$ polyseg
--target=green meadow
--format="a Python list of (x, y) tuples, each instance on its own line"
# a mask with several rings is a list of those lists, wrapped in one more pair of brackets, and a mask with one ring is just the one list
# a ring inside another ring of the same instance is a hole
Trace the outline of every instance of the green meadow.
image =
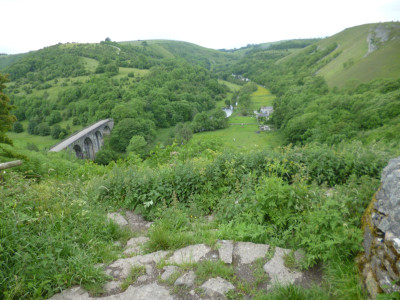
[(199, 141), (216, 140), (220, 142), (223, 148), (227, 148), (246, 151), (256, 150), (269, 149), (282, 145), (283, 143), (282, 137), (276, 132), (272, 131), (268, 132), (264, 132), (256, 133), (259, 129), (258, 125), (230, 125), (228, 128), (211, 132), (204, 132), (195, 134), (189, 143), (196, 143)]
[(271, 94), (269, 90), (264, 87), (259, 85), (257, 91), (251, 94), (252, 105), (252, 109), (257, 110), (258, 110), (263, 106), (272, 106), (275, 98), (275, 96)]
[[(235, 110), (233, 113), (228, 119), (230, 126), (225, 129), (214, 131), (198, 133), (193, 136), (193, 143), (203, 140), (214, 139), (222, 143), (224, 148), (231, 148), (239, 150), (257, 150), (269, 148), (271, 149), (275, 147), (283, 145), (283, 140), (281, 135), (274, 131), (264, 132), (259, 132), (259, 126), (255, 117), (256, 116), (239, 116)], [(252, 110), (258, 110), (263, 106), (272, 106), (275, 96), (271, 94), (269, 90), (259, 85), (257, 91), (251, 94), (252, 106)], [(233, 85), (234, 89), (239, 86)]]

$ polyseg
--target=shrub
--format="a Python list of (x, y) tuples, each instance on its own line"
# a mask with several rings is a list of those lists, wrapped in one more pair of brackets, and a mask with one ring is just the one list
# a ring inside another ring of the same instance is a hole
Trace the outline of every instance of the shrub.
[(2, 198), (0, 205), (0, 294), (8, 299), (31, 298), (48, 298), (61, 289), (67, 288), (73, 285), (80, 284), (91, 291), (98, 290), (106, 280), (106, 276), (100, 268), (93, 267), (94, 264), (111, 260), (116, 258), (112, 242), (125, 236), (117, 225), (107, 221), (103, 213), (98, 205), (92, 207), (81, 191), (80, 182), (64, 184), (52, 180), (37, 184), (11, 174), (0, 187)]
[(24, 131), (23, 125), (20, 122), (16, 121), (13, 125), (13, 131), (17, 133), (20, 133)]

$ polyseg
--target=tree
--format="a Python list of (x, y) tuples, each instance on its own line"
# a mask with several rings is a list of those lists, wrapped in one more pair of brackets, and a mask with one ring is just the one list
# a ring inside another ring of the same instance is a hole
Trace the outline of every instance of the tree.
[(0, 143), (8, 144), (11, 145), (13, 144), (11, 139), (6, 136), (6, 132), (12, 128), (12, 124), (16, 121), (16, 117), (10, 114), (10, 111), (15, 107), (11, 105), (10, 106), (9, 101), (10, 101), (7, 95), (3, 93), (3, 89), (6, 87), (4, 83), (8, 82), (8, 77), (9, 76), (0, 74)]
[(103, 165), (107, 165), (112, 161), (117, 161), (119, 157), (117, 153), (110, 149), (101, 149), (100, 151), (96, 153), (95, 163)]
[(193, 134), (193, 132), (191, 127), (188, 123), (182, 124), (184, 123), (178, 123), (175, 127), (174, 131), (176, 140), (179, 145), (184, 144), (186, 144), (192, 138)]
[(13, 125), (13, 131), (17, 133), (20, 133), (24, 131), (23, 126), (20, 122), (16, 121)]
[(33, 135), (35, 131), (35, 129), (38, 124), (38, 122), (34, 119), (33, 119), (29, 121), (27, 129), (28, 133)]
[(145, 139), (147, 143), (152, 141), (155, 137), (156, 133), (154, 123), (150, 120), (140, 119), (126, 118), (117, 123), (114, 128), (111, 136), (110, 143), (113, 150), (121, 152), (124, 152), (129, 144), (132, 137), (136, 135), (140, 135)]
[(139, 135), (134, 135), (131, 139), (128, 146), (127, 147), (127, 152), (132, 152), (141, 156), (142, 157), (144, 156), (145, 152), (145, 148), (147, 145), (147, 143), (143, 137)]
[(49, 125), (45, 122), (43, 122), (39, 124), (35, 127), (34, 134), (36, 135), (45, 136), (50, 135), (50, 129)]
[(51, 129), (51, 135), (53, 139), (58, 139), (62, 130), (60, 126), (61, 125), (56, 124), (58, 125), (54, 125)]

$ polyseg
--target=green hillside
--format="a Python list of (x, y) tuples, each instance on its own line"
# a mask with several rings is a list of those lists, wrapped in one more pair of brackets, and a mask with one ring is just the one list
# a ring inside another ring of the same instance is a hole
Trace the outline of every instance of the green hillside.
[[(38, 141), (38, 149), (47, 148), (53, 137), (55, 143), (78, 129), (104, 118), (114, 117), (116, 124), (125, 119), (136, 120), (141, 127), (146, 123), (147, 129), (136, 130), (137, 134), (144, 136), (149, 147), (155, 139), (155, 129), (172, 127), (181, 122), (191, 122), (196, 114), (209, 111), (216, 107), (216, 102), (223, 100), (229, 92), (229, 88), (219, 83), (216, 76), (211, 73), (209, 69), (221, 61), (226, 61), (230, 55), (199, 47), (189, 43), (166, 41), (151, 41), (130, 43), (103, 42), (99, 44), (61, 44), (45, 48), (38, 51), (27, 53), (1, 69), (3, 73), (8, 73), (11, 80), (7, 85), (7, 92), (15, 109), (13, 111), (26, 134), (14, 134), (13, 139), (25, 141)], [(32, 135), (40, 136), (40, 139), (27, 139), (26, 132)], [(119, 151), (124, 152), (127, 145), (119, 146)]]
[(342, 87), (351, 82), (355, 83), (366, 82), (379, 78), (396, 78), (400, 76), (400, 23), (382, 23), (378, 24), (368, 24), (347, 29), (331, 37), (324, 39), (316, 44), (320, 47), (325, 47), (334, 42), (338, 44), (337, 49), (331, 53), (329, 57), (333, 59), (319, 70), (318, 74), (323, 76), (331, 87), (335, 86)]

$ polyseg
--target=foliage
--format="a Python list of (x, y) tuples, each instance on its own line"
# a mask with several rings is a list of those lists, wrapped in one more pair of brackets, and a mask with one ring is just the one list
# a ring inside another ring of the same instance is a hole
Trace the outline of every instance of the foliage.
[(0, 143), (8, 144), (12, 145), (12, 141), (6, 136), (6, 132), (10, 129), (12, 128), (12, 124), (16, 119), (12, 114), (11, 116), (10, 112), (13, 107), (13, 106), (9, 104), (9, 99), (6, 94), (2, 91), (6, 88), (5, 84), (8, 80), (8, 77), (1, 74), (0, 75)]
[(233, 280), (235, 276), (235, 269), (231, 266), (226, 266), (224, 262), (220, 260), (216, 262), (208, 260), (204, 260), (198, 264), (196, 271), (196, 281), (199, 286), (208, 279), (218, 277), (223, 278), (229, 281)]
[(260, 293), (253, 299), (260, 300), (271, 300), (288, 299), (303, 300), (307, 300), (330, 299), (329, 294), (318, 286), (312, 286), (311, 288), (307, 288), (292, 284), (287, 285), (277, 285), (268, 293)]
[(219, 109), (217, 109), (208, 113), (206, 112), (198, 113), (195, 117), (193, 121), (192, 126), (194, 132), (213, 131), (219, 129), (223, 129), (227, 127), (228, 127), (228, 123), (225, 112)]
[(190, 125), (186, 123), (179, 123), (175, 126), (174, 131), (174, 137), (176, 141), (177, 144), (181, 145), (185, 144), (189, 142), (193, 135), (193, 133), (192, 129)]
[(17, 133), (20, 133), (24, 131), (23, 125), (19, 122), (17, 121), (13, 123), (13, 127), (12, 130)]
[(147, 144), (147, 143), (143, 136), (138, 135), (134, 135), (130, 140), (126, 150), (128, 151), (126, 152), (131, 152), (136, 154), (140, 156), (144, 156), (145, 152), (145, 148)]
[(144, 139), (146, 143), (151, 142), (155, 137), (155, 126), (153, 122), (149, 120), (141, 119), (126, 118), (121, 121), (115, 125), (110, 141), (111, 147), (115, 150), (120, 152), (124, 152), (130, 143), (131, 139), (135, 136), (140, 136)]
[(103, 148), (96, 153), (95, 162), (98, 164), (103, 165), (107, 165), (111, 163), (113, 161), (117, 161), (120, 157), (116, 152), (111, 149), (107, 148)]
[(53, 294), (61, 288), (66, 288), (76, 284), (81, 284), (90, 290), (98, 290), (107, 278), (100, 269), (93, 267), (96, 263), (109, 261), (115, 258), (115, 248), (112, 242), (124, 236), (118, 226), (105, 220), (104, 213), (98, 205), (92, 206), (85, 197), (79, 185), (66, 182), (60, 183), (54, 180), (39, 184), (34, 183), (10, 173), (0, 187), (2, 197), (0, 213), (0, 262), (1, 266), (0, 281), (0, 293), (7, 298), (47, 298)]
[(128, 276), (121, 285), (121, 290), (124, 291), (131, 285), (134, 284), (139, 277), (146, 274), (146, 270), (145, 266), (133, 266), (130, 271), (130, 272)]

